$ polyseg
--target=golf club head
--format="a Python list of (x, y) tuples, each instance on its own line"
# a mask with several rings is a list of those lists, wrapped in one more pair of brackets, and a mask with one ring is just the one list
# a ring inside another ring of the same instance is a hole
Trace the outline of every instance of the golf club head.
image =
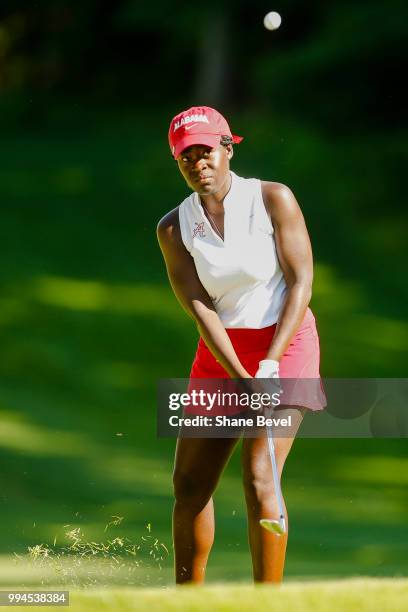
[(259, 521), (261, 526), (268, 531), (277, 535), (284, 535), (286, 532), (285, 518), (281, 518), (280, 520), (262, 519)]

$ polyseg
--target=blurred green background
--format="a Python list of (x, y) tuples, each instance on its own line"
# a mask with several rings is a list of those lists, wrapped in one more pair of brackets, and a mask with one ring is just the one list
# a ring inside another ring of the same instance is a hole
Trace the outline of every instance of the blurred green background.
[[(400, 0), (309, 2), (210, 2), (200, 6), (182, 1), (146, 3), (133, 0), (30, 3), (4, 0), (0, 8), (0, 229), (1, 267), (0, 322), (2, 353), (0, 364), (0, 581), (18, 584), (31, 581), (11, 560), (33, 545), (61, 539), (65, 525), (80, 526), (90, 539), (101, 539), (112, 514), (125, 517), (115, 533), (138, 542), (149, 523), (155, 536), (171, 548), (171, 478), (174, 440), (157, 439), (155, 394), (157, 378), (187, 376), (197, 340), (196, 331), (170, 292), (154, 231), (158, 219), (189, 193), (168, 151), (167, 126), (174, 113), (193, 104), (217, 105), (244, 140), (236, 149), (232, 168), (238, 173), (286, 183), (294, 190), (304, 212), (314, 247), (315, 279), (312, 305), (321, 337), (323, 375), (335, 377), (406, 377), (408, 335), (406, 265), (407, 212), (404, 199), (407, 129), (406, 113), (399, 86), (407, 67), (406, 28), (408, 6)], [(406, 440), (298, 440), (287, 463), (284, 486), (291, 524), (287, 577), (370, 575), (406, 575), (408, 457)], [(217, 534), (209, 569), (209, 580), (249, 580), (251, 575), (238, 453), (234, 454), (216, 494)], [(165, 559), (162, 570), (142, 570), (136, 583), (162, 584), (171, 581), (171, 557)], [(282, 28), (272, 33), (262, 28), (263, 15), (271, 9), (282, 13)]]

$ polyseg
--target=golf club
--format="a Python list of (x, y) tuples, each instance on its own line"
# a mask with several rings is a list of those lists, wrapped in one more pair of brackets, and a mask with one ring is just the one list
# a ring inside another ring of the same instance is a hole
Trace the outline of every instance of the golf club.
[(275, 492), (278, 504), (279, 514), (279, 520), (270, 519), (266, 518), (260, 519), (260, 525), (265, 529), (270, 532), (280, 536), (286, 534), (286, 523), (284, 515), (282, 494), (280, 485), (280, 481), (276, 462), (275, 449), (274, 445), (272, 427), (267, 424), (266, 428), (268, 443), (268, 448), (271, 462)]

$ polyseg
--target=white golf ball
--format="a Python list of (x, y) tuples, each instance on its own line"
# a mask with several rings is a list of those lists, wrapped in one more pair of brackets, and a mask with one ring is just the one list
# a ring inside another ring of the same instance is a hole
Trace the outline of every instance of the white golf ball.
[(277, 29), (280, 25), (282, 20), (280, 14), (276, 12), (272, 11), (273, 12), (270, 12), (265, 15), (263, 23), (265, 28), (272, 31), (273, 30)]

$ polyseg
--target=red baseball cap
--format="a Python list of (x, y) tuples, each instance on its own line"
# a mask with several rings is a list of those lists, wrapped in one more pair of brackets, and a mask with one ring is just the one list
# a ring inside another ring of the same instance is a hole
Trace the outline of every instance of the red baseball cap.
[(220, 144), (222, 136), (229, 136), (236, 145), (241, 142), (243, 138), (232, 134), (227, 121), (217, 110), (206, 106), (191, 107), (191, 108), (176, 115), (171, 121), (168, 135), (171, 152), (175, 160), (185, 148), (194, 145), (206, 145), (214, 148)]

